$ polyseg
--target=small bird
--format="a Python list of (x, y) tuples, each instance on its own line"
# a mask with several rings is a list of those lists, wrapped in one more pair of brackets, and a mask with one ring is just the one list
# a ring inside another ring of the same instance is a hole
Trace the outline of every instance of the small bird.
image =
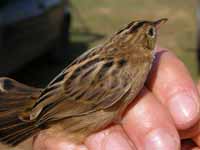
[(87, 136), (104, 128), (110, 124), (119, 120), (128, 104), (132, 102), (144, 85), (146, 79), (151, 68), (154, 57), (153, 50), (155, 46), (157, 35), (157, 31), (160, 25), (166, 22), (168, 19), (160, 19), (156, 21), (134, 21), (130, 23), (117, 32), (110, 38), (102, 44), (85, 52), (69, 65), (59, 74), (43, 89), (31, 87), (20, 83), (12, 79), (4, 77), (0, 78), (0, 141), (6, 145), (15, 146), (27, 139), (35, 135), (41, 131), (59, 127), (59, 132), (65, 133), (67, 137), (74, 142), (81, 143)]

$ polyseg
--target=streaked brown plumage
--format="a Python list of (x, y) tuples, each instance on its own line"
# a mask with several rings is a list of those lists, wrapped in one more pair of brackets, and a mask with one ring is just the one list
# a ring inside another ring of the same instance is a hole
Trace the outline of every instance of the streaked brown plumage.
[(153, 54), (153, 50), (155, 45), (157, 28), (160, 24), (166, 21), (166, 19), (161, 19), (155, 22), (147, 21), (136, 21), (132, 22), (118, 32), (103, 44), (84, 53), (68, 66), (56, 77), (49, 83), (45, 89), (40, 89), (29, 87), (8, 78), (0, 78), (0, 141), (6, 144), (14, 146), (43, 130), (59, 126), (62, 132), (64, 131), (69, 139), (80, 143), (86, 136), (103, 128), (115, 120), (117, 120), (126, 107), (136, 96), (143, 86), (151, 67), (154, 55)]

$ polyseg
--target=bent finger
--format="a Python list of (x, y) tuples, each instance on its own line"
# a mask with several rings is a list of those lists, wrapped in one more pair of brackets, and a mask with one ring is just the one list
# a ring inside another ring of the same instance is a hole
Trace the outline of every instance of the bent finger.
[(86, 144), (89, 149), (90, 150), (137, 150), (128, 138), (121, 127), (119, 126), (112, 126), (114, 127), (110, 127), (100, 132), (94, 134), (90, 136), (86, 139)]
[(161, 150), (159, 149), (166, 150), (176, 150), (180, 149), (180, 144), (179, 137), (172, 120), (170, 116), (163, 106), (163, 105), (159, 103), (156, 99), (154, 95), (150, 92), (148, 90), (144, 89), (141, 93), (136, 99), (137, 100), (138, 100), (137, 104), (129, 109), (122, 122), (122, 125), (127, 134), (133, 142), (137, 148), (137, 149), (152, 150)]
[(199, 120), (200, 116), (200, 112), (199, 95), (195, 85), (188, 71), (184, 65), (173, 53), (166, 50), (160, 49), (159, 48), (155, 62), (153, 66), (147, 86), (155, 95), (168, 109), (178, 129), (186, 129), (191, 127)]

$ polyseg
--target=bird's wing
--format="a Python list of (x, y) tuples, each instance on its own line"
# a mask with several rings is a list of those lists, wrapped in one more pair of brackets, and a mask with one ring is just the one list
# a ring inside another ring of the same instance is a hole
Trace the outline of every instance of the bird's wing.
[(97, 56), (87, 60), (79, 64), (78, 66), (74, 65), (67, 70), (64, 78), (60, 84), (56, 82), (48, 87), (36, 104), (33, 108), (31, 114), (33, 119), (37, 117), (44, 118), (41, 120), (48, 120), (50, 117), (56, 120), (68, 117), (82, 115), (94, 111), (108, 108), (128, 95), (131, 90), (131, 85), (132, 75), (125, 71), (125, 67), (129, 67), (125, 63), (121, 63), (121, 60), (107, 59), (101, 58)]
[(101, 50), (102, 45), (99, 45), (99, 46), (92, 48), (88, 50), (81, 55), (73, 61), (65, 68), (51, 81), (47, 87), (47, 88), (53, 86), (53, 85), (59, 83), (57, 82), (63, 81), (63, 80), (65, 76), (69, 71), (70, 69), (68, 68), (74, 67), (72, 66), (77, 65), (85, 60), (90, 57), (94, 56), (97, 52)]

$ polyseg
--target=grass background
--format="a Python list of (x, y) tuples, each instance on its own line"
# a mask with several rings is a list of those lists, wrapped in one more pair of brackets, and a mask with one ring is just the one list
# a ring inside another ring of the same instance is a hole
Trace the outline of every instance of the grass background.
[[(117, 1), (115, 0), (73, 0), (72, 5), (76, 9), (71, 9), (74, 13), (74, 20), (73, 24), (72, 37), (72, 41), (76, 41), (85, 40), (89, 37), (85, 36), (80, 36), (84, 34), (73, 34), (78, 30), (83, 30), (86, 25), (90, 32), (98, 34), (104, 36), (103, 40), (108, 36), (117, 30), (122, 26), (133, 20), (143, 19), (147, 19), (152, 20), (165, 17), (169, 19), (168, 23), (162, 27), (160, 32), (158, 44), (164, 47), (168, 48), (176, 53), (178, 57), (180, 57), (186, 65), (190, 71), (194, 79), (197, 80), (198, 78), (197, 72), (196, 53), (196, 18), (195, 11), (196, 1), (194, 0), (185, 1), (179, 0), (122, 0)], [(100, 40), (96, 40), (88, 43), (89, 47), (93, 46), (102, 41)], [(80, 22), (80, 16), (84, 24), (84, 25)]]

